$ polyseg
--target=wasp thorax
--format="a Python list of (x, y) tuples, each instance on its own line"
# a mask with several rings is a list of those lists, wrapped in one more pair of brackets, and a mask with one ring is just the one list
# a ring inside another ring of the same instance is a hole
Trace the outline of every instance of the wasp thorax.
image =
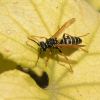
[(42, 41), (41, 43), (40, 41), (40, 46), (43, 51), (46, 51), (47, 47), (46, 43)]

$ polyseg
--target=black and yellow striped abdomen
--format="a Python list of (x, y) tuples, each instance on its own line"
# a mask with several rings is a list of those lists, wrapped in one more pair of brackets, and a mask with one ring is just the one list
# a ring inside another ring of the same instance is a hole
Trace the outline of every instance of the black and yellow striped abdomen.
[(62, 39), (60, 40), (60, 44), (64, 44), (73, 45), (77, 45), (81, 43), (82, 43), (82, 39), (78, 37), (76, 37), (69, 35), (64, 34)]

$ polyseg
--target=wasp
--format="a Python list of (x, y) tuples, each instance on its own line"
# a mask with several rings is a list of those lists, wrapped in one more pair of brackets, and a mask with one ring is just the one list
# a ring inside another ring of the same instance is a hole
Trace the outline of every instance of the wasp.
[[(80, 37), (83, 37), (81, 36), (77, 36), (79, 37), (74, 36), (72, 36), (68, 34), (65, 33), (64, 35), (63, 33), (63, 37), (59, 40), (57, 39), (60, 34), (67, 28), (72, 24), (75, 22), (75, 18), (73, 18), (69, 20), (62, 25), (61, 28), (59, 28), (57, 32), (52, 36), (49, 38), (36, 36), (32, 36), (28, 37), (28, 39), (36, 43), (39, 47), (39, 52), (37, 60), (35, 65), (37, 65), (40, 55), (42, 52), (47, 52), (45, 51), (50, 50), (50, 53), (52, 53), (52, 50), (50, 49), (57, 49), (60, 53), (60, 54), (64, 56), (67, 61), (69, 61), (69, 58), (68, 60), (67, 56), (64, 55), (61, 49), (62, 47), (67, 48), (77, 48), (78, 49), (79, 48), (87, 52), (87, 51), (80, 47), (84, 47), (86, 45), (79, 45), (82, 43), (82, 39)], [(38, 40), (38, 43), (35, 39), (37, 38), (35, 37), (40, 38), (45, 38), (45, 41), (41, 41), (39, 42)], [(73, 72), (72, 68), (70, 63), (68, 62), (70, 67), (70, 71)], [(49, 59), (49, 57), (48, 55), (46, 62), (46, 67), (47, 65), (47, 63)], [(84, 36), (87, 35), (86, 33), (85, 35), (82, 36)]]

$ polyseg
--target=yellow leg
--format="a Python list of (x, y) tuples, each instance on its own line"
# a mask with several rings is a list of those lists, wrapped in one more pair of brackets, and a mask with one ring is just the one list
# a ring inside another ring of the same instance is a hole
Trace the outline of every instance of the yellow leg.
[(47, 68), (48, 62), (52, 52), (50, 51), (52, 50), (48, 50), (48, 53), (47, 58), (45, 64)]
[(36, 67), (38, 62), (39, 61), (40, 53), (39, 51), (38, 55), (35, 65)]
[(68, 71), (73, 72), (73, 70), (68, 58), (64, 55), (60, 48), (57, 49), (59, 50), (61, 55), (64, 56), (64, 57), (67, 61), (70, 67), (70, 70)]
[(73, 70), (68, 58), (62, 53), (61, 52), (62, 57), (63, 55), (64, 57), (67, 61), (70, 67), (70, 70), (68, 71), (73, 72)]
[(88, 51), (80, 47), (79, 49), (80, 49), (85, 52), (88, 53)]
[[(36, 67), (39, 59), (40, 53), (39, 51), (38, 55), (35, 65)], [(35, 49), (37, 52), (37, 49), (32, 46), (32, 45), (27, 42), (29, 41), (26, 41), (26, 44), (31, 47)]]
[(83, 37), (89, 35), (91, 33), (88, 33), (84, 34), (80, 36), (77, 37)]

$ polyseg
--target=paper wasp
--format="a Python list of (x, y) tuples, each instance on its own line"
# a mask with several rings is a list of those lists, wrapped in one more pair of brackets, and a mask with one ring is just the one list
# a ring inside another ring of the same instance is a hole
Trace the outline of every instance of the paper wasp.
[[(36, 66), (37, 65), (39, 58), (39, 57), (42, 52), (46, 52), (49, 48), (51, 54), (52, 52), (51, 48), (52, 49), (58, 49), (59, 53), (64, 56), (67, 61), (68, 61), (68, 59), (63, 53), (61, 49), (62, 47), (65, 48), (74, 48), (79, 49), (79, 48), (87, 52), (87, 51), (80, 47), (84, 47), (86, 45), (80, 45), (81, 42), (82, 44), (82, 40), (83, 39), (79, 38), (83, 36), (75, 37), (77, 36), (73, 36), (66, 34), (64, 34), (62, 38), (59, 40), (57, 39), (60, 34), (67, 28), (72, 24), (75, 22), (75, 18), (73, 18), (71, 19), (64, 23), (65, 24), (60, 27), (62, 28), (59, 28), (59, 29), (53, 36), (49, 38), (36, 36), (32, 36), (28, 37), (28, 39), (36, 43), (39, 47), (39, 52), (38, 57), (36, 62)], [(45, 38), (46, 41), (40, 41), (40, 42), (35, 40), (35, 38)], [(70, 63), (68, 62), (70, 66), (70, 71), (73, 72), (72, 68)], [(48, 56), (46, 63), (46, 67), (47, 65), (47, 63), (49, 59), (49, 57)], [(86, 34), (82, 36), (88, 35)]]

